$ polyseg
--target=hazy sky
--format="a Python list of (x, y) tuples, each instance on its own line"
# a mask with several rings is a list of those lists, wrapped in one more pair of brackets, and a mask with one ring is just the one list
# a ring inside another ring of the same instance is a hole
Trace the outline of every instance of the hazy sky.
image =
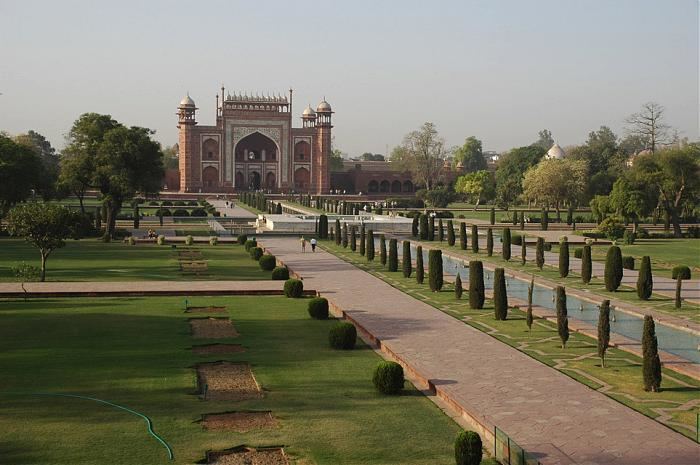
[(228, 90), (282, 92), (294, 87), (294, 113), (299, 116), (308, 102), (315, 107), (324, 95), (333, 107), (336, 146), (354, 156), (366, 151), (381, 153), (399, 143), (404, 135), (427, 121), (433, 121), (450, 146), (473, 134), (484, 141), (484, 149), (503, 150), (535, 141), (538, 129), (549, 128), (561, 145), (581, 143), (590, 131), (606, 124), (621, 134), (625, 117), (651, 99), (667, 107), (667, 121), (689, 138), (698, 139), (698, 5), (696, 0), (562, 0), (404, 1), (185, 1), (0, 1), (0, 129), (14, 134), (34, 128), (59, 148), (72, 122), (83, 112), (108, 113), (125, 124), (151, 127), (164, 145), (176, 142), (176, 105), (188, 90), (199, 107), (199, 124), (214, 124), (215, 95), (223, 82)]

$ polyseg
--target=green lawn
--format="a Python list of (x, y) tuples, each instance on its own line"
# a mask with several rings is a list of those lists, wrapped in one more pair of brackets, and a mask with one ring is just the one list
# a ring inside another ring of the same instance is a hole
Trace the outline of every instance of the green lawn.
[[(459, 427), (410, 385), (400, 397), (377, 395), (371, 384), (371, 372), (380, 358), (364, 344), (354, 351), (333, 351), (327, 347), (327, 331), (334, 322), (308, 319), (305, 299), (294, 300), (277, 297), (204, 297), (191, 300), (191, 305), (224, 305), (241, 336), (216, 342), (237, 342), (246, 348), (245, 353), (200, 357), (190, 352), (190, 346), (207, 342), (191, 338), (182, 298), (121, 298), (0, 301), (0, 392), (0, 455), (2, 462), (15, 465), (45, 463), (57, 465), (104, 464), (191, 464), (204, 458), (205, 451), (222, 449), (244, 444), (252, 446), (283, 445), (297, 465), (348, 464), (454, 464), (453, 441)], [(203, 401), (196, 397), (193, 364), (223, 359), (249, 362), (265, 397), (247, 401)], [(279, 427), (242, 433), (204, 431), (197, 422), (202, 414), (237, 410), (270, 410), (279, 421)], [(119, 410), (86, 400), (30, 395), (37, 392), (81, 394), (121, 404), (151, 417), (155, 430), (174, 448), (175, 462), (168, 462), (165, 449), (147, 434), (143, 420)]]
[[(179, 244), (175, 250), (169, 245), (141, 244), (130, 246), (120, 242), (104, 243), (96, 239), (84, 239), (77, 241), (68, 241), (66, 247), (54, 251), (47, 261), (47, 281), (126, 281), (149, 280), (184, 280), (193, 279), (191, 275), (184, 274), (180, 271), (177, 251), (186, 250), (199, 250), (209, 269), (197, 278), (217, 280), (262, 280), (270, 278), (270, 273), (261, 270), (257, 262), (251, 259), (242, 246), (221, 244), (214, 246), (202, 244), (189, 247)], [(39, 254), (37, 250), (21, 239), (1, 238), (0, 243), (0, 281), (17, 281), (10, 268), (24, 262), (39, 267)]]
[[(671, 278), (671, 270), (674, 266), (683, 265), (689, 266), (696, 273), (700, 272), (700, 239), (637, 239), (633, 245), (620, 245), (623, 255), (627, 255), (635, 257), (635, 267), (638, 268), (642, 257), (646, 255), (650, 256), (653, 270), (665, 270), (663, 274), (666, 277)], [(594, 260), (604, 262), (608, 250), (608, 246), (594, 246), (592, 249)]]
[(527, 329), (524, 312), (510, 308), (508, 319), (504, 321), (495, 321), (492, 301), (487, 298), (484, 310), (471, 310), (468, 304), (468, 282), (462, 283), (466, 291), (461, 300), (455, 300), (453, 284), (446, 284), (441, 292), (434, 293), (429, 290), (427, 275), (423, 285), (417, 284), (414, 277), (404, 278), (402, 272), (388, 272), (379, 262), (378, 258), (370, 264), (365, 258), (331, 242), (323, 242), (322, 247), (342, 258), (384, 280), (396, 288), (445, 312), (484, 332), (550, 366), (558, 365), (558, 370), (577, 380), (650, 417), (657, 419), (662, 415), (654, 408), (666, 408), (670, 418), (665, 425), (691, 438), (696, 438), (696, 414), (700, 413), (700, 409), (693, 404), (700, 394), (700, 382), (691, 378), (663, 368), (662, 392), (656, 393), (645, 392), (642, 387), (641, 358), (626, 352), (612, 348), (608, 350), (606, 369), (600, 368), (596, 340), (587, 336), (572, 332), (566, 349), (562, 350), (558, 336), (556, 324), (537, 319), (530, 334)]

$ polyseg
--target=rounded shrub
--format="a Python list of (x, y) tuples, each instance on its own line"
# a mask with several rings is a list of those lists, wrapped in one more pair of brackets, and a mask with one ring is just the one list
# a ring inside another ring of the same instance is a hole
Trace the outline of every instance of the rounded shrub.
[(173, 203), (174, 206), (185, 206), (185, 202), (183, 201), (178, 200)]
[(237, 236), (237, 244), (240, 245), (245, 245), (248, 239), (246, 234), (242, 234)]
[(271, 276), (272, 280), (288, 280), (290, 275), (289, 276), (289, 271), (287, 267), (283, 266), (277, 266), (272, 270), (272, 274)]
[(207, 212), (202, 208), (193, 208), (190, 214), (191, 217), (205, 217), (207, 216)]
[(156, 216), (172, 216), (172, 214), (170, 210), (166, 208), (159, 208), (156, 212)]
[(681, 301), (682, 281), (684, 280), (691, 279), (691, 271), (689, 267), (684, 265), (673, 267), (672, 272), (672, 278), (676, 280), (675, 308), (681, 308)]
[(218, 243), (218, 238), (217, 236), (213, 236), (209, 238), (209, 244), (213, 246), (216, 246)]
[(616, 291), (620, 284), (623, 276), (622, 257), (620, 248), (616, 246), (611, 246), (608, 251), (606, 258), (604, 273), (605, 287), (607, 291), (611, 292)]
[(328, 319), (329, 313), (329, 308), (328, 299), (321, 297), (317, 297), (311, 299), (308, 304), (307, 310), (311, 318), (315, 319), (322, 320)]
[(624, 269), (633, 270), (635, 269), (635, 260), (633, 256), (623, 256), (622, 259), (622, 265)]
[(339, 322), (330, 329), (329, 334), (329, 343), (332, 348), (339, 350), (351, 350), (355, 347), (357, 335), (356, 327), (352, 324), (347, 322)]
[(455, 455), (456, 465), (478, 465), (481, 463), (483, 451), (482, 450), (482, 442), (479, 434), (473, 431), (463, 431), (457, 434), (455, 442)]
[(193, 245), (194, 241), (193, 236), (189, 235), (185, 237), (185, 245), (189, 246)]
[(274, 255), (266, 254), (259, 258), (259, 265), (262, 270), (267, 271), (271, 271), (275, 268), (276, 264), (276, 258)]
[(171, 201), (165, 200), (167, 201), (163, 201), (161, 205), (164, 206), (169, 206), (167, 207), (173, 206), (173, 203)]
[(173, 216), (178, 217), (186, 217), (190, 216), (187, 210), (183, 209), (175, 209), (173, 212)]
[(583, 248), (578, 247), (580, 248), (574, 248), (574, 257), (578, 259), (582, 259), (583, 255)]
[(251, 248), (256, 247), (257, 245), (257, 241), (254, 239), (248, 239), (250, 240), (246, 240), (245, 245), (244, 243), (245, 250), (249, 252)]
[(259, 247), (254, 247), (249, 250), (249, 253), (252, 259), (257, 261), (260, 260), (264, 253), (263, 249)]
[(401, 365), (392, 361), (383, 361), (378, 363), (374, 370), (373, 379), (374, 387), (383, 394), (390, 395), (396, 395), (403, 389), (405, 381), (403, 369)]
[(291, 298), (298, 298), (302, 296), (303, 292), (303, 281), (296, 279), (287, 279), (284, 286), (284, 296)]

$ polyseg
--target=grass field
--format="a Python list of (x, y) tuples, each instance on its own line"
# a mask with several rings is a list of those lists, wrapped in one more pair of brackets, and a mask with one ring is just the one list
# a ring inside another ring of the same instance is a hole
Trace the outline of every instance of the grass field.
[[(191, 346), (209, 341), (191, 338), (182, 298), (121, 298), (0, 301), (0, 393), (0, 455), (2, 463), (72, 465), (91, 464), (191, 464), (204, 458), (205, 450), (219, 450), (243, 444), (254, 446), (283, 445), (297, 465), (374, 464), (454, 464), (453, 441), (459, 427), (410, 385), (401, 397), (385, 397), (374, 392), (370, 374), (380, 358), (365, 345), (353, 351), (333, 351), (327, 347), (327, 332), (333, 322), (308, 319), (306, 301), (273, 297), (191, 298), (191, 305), (225, 305), (240, 337), (220, 341), (242, 344), (246, 350), (242, 353), (203, 357), (192, 354)], [(265, 397), (241, 402), (202, 400), (195, 394), (195, 374), (192, 368), (197, 362), (222, 360), (249, 362)], [(237, 410), (270, 410), (280, 423), (276, 428), (241, 433), (204, 431), (198, 423), (202, 414)], [(123, 405), (149, 416), (157, 432), (174, 448), (175, 462), (169, 462), (164, 448), (147, 434), (143, 420), (119, 410), (86, 400), (28, 395), (37, 392), (87, 395)]]
[[(96, 239), (84, 239), (77, 241), (68, 241), (66, 247), (54, 251), (47, 261), (47, 281), (126, 281), (149, 280), (183, 280), (194, 279), (191, 275), (181, 273), (179, 265), (177, 251), (186, 250), (199, 250), (209, 269), (196, 278), (204, 279), (247, 280), (262, 280), (270, 278), (270, 273), (261, 270), (257, 262), (251, 259), (242, 246), (221, 244), (216, 246), (198, 245), (187, 247), (180, 245), (174, 250), (170, 245), (158, 246), (154, 244), (141, 244), (134, 246), (129, 246), (120, 242), (104, 243)], [(17, 281), (10, 268), (23, 262), (39, 267), (39, 252), (23, 240), (2, 238), (0, 242), (0, 281)]]
[[(700, 272), (700, 239), (637, 239), (633, 245), (620, 245), (623, 254), (635, 257), (635, 267), (638, 268), (642, 257), (646, 255), (650, 256), (653, 270), (666, 270), (664, 277), (671, 278), (671, 271), (674, 266), (683, 265), (689, 266), (694, 273)], [(593, 260), (604, 262), (609, 247), (595, 246), (591, 249), (593, 253)]]
[(678, 432), (695, 439), (696, 435), (696, 416), (700, 411), (695, 403), (700, 393), (700, 382), (664, 368), (661, 393), (646, 393), (642, 387), (641, 358), (614, 348), (608, 349), (605, 369), (600, 367), (596, 340), (587, 336), (572, 332), (566, 349), (562, 351), (555, 323), (537, 319), (530, 334), (527, 329), (524, 312), (510, 308), (508, 319), (504, 321), (495, 321), (492, 301), (488, 298), (483, 310), (470, 309), (468, 303), (468, 283), (464, 282), (465, 292), (461, 300), (455, 300), (453, 284), (447, 284), (441, 292), (434, 293), (429, 290), (427, 275), (424, 284), (418, 285), (414, 277), (404, 278), (402, 272), (389, 272), (376, 260), (370, 263), (363, 257), (329, 241), (322, 243), (323, 248), (384, 280), (396, 288), (449, 314), (548, 365), (553, 367), (584, 384), (602, 392), (620, 402), (652, 418), (658, 419), (664, 416), (658, 409), (665, 409), (670, 418), (661, 422)]

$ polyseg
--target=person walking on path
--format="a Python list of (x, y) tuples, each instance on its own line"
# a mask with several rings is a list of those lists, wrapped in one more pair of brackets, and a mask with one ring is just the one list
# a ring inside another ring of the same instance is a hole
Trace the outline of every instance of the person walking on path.
[(317, 240), (314, 238), (313, 237), (310, 241), (311, 246), (312, 250), (312, 252), (315, 252), (315, 249), (317, 244)]
[(301, 244), (301, 248), (303, 254), (305, 252), (306, 242), (304, 237), (302, 235), (300, 240)]

